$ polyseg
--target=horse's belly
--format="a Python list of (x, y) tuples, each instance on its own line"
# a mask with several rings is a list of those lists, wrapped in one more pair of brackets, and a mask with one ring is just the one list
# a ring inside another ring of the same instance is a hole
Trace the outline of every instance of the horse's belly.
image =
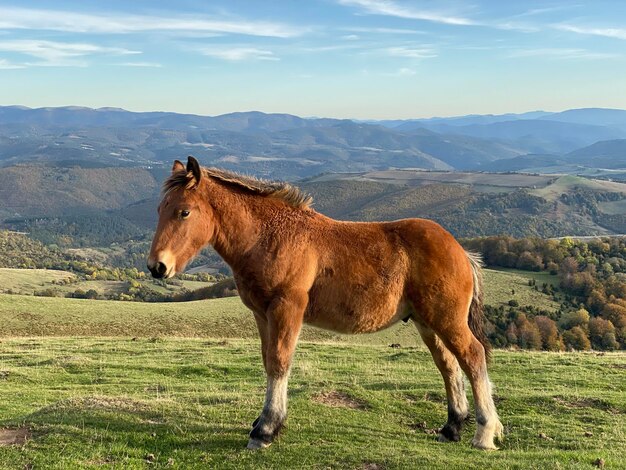
[(303, 320), (308, 324), (345, 334), (366, 333), (375, 332), (386, 328), (411, 315), (409, 307), (399, 296), (390, 293), (376, 298), (355, 295), (348, 298), (320, 298), (312, 297)]

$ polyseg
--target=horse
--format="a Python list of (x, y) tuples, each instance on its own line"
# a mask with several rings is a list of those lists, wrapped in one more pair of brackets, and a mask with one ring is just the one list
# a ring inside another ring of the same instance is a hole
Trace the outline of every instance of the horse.
[(267, 378), (264, 408), (252, 425), (247, 448), (257, 449), (269, 446), (277, 436), (287, 418), (287, 387), (292, 359), (303, 323), (345, 334), (377, 332), (402, 320), (413, 321), (443, 378), (447, 396), (448, 419), (438, 433), (439, 442), (460, 441), (462, 425), (470, 418), (462, 371), (468, 378), (474, 393), (476, 429), (471, 445), (480, 449), (497, 449), (493, 440), (503, 438), (503, 429), (494, 404), (487, 369), (490, 347), (483, 328), (481, 257), (464, 250), (451, 234), (433, 221), (415, 218), (386, 222), (351, 222), (334, 220), (317, 212), (311, 207), (312, 198), (288, 183), (267, 181), (216, 168), (202, 168), (191, 155), (185, 165), (177, 159), (164, 184), (157, 227), (148, 258), (148, 267), (154, 278), (168, 278), (183, 270), (188, 262), (205, 246), (211, 245), (231, 268), (241, 300), (254, 314), (261, 341), (262, 358)]

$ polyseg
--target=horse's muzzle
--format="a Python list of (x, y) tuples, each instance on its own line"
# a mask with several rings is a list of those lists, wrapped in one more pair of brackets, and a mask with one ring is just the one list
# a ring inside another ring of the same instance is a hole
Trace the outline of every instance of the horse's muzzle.
[(159, 279), (164, 278), (167, 272), (167, 268), (165, 264), (160, 261), (152, 265), (148, 264), (147, 266), (153, 277)]

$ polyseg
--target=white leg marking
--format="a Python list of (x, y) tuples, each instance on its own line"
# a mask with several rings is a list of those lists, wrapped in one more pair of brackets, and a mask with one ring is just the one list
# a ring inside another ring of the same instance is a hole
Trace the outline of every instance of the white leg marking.
[[(268, 377), (265, 404), (258, 425), (258, 429), (262, 435), (273, 435), (277, 429), (287, 417), (287, 400), (288, 378), (288, 373), (283, 376), (278, 378)], [(249, 449), (258, 449), (268, 447), (271, 443), (256, 438), (250, 437), (247, 447)]]
[(499, 419), (492, 396), (492, 385), (485, 370), (482, 375), (482, 379), (477, 380), (474, 389), (476, 412), (477, 429), (474, 437), (472, 440), (472, 445), (478, 448), (488, 450), (496, 450), (497, 448), (494, 443), (494, 438), (503, 439), (503, 427)]

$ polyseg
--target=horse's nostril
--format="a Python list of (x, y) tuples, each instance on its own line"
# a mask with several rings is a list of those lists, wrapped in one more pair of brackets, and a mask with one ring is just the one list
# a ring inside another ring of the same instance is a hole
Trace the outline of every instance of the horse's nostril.
[(165, 274), (167, 269), (166, 268), (165, 264), (161, 262), (158, 262), (155, 269), (156, 269), (157, 273), (159, 273), (161, 276)]
[(148, 264), (148, 268), (154, 278), (163, 278), (167, 270), (167, 268), (165, 264), (161, 262), (157, 262), (156, 264), (151, 266), (149, 265)]

